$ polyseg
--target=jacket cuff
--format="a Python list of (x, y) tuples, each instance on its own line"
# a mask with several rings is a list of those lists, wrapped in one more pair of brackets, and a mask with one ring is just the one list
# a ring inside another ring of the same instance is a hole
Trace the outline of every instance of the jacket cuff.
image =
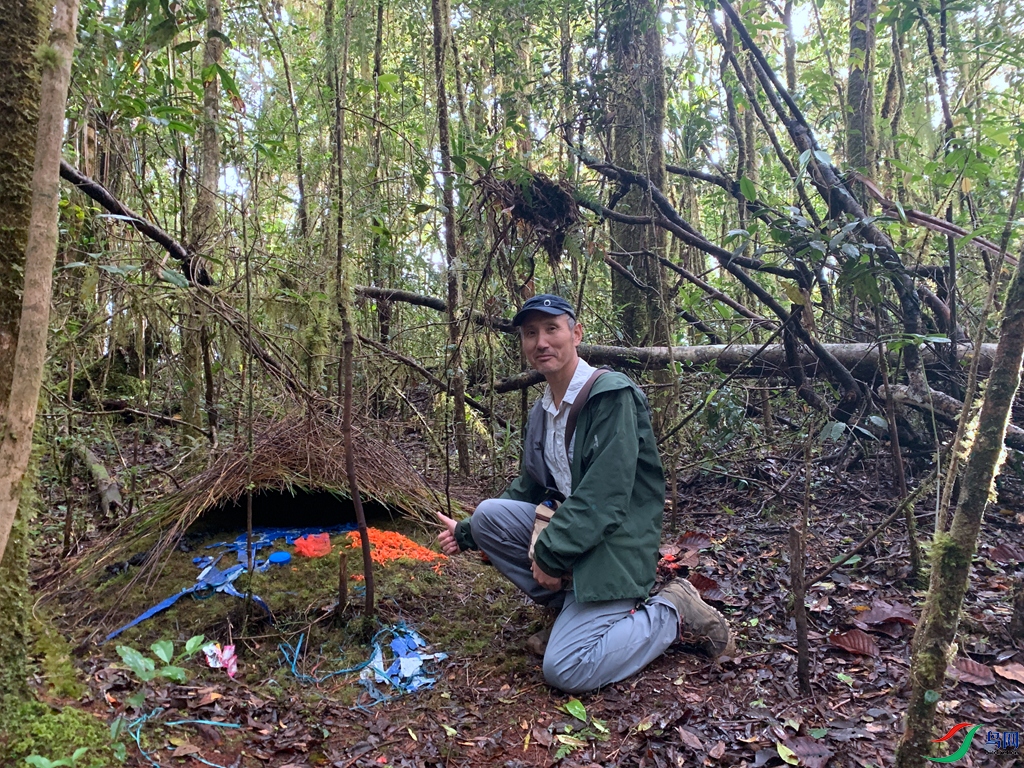
[(544, 556), (544, 551), (548, 548), (540, 542), (543, 537), (543, 532), (534, 547), (534, 561), (541, 570), (548, 575), (554, 577), (560, 577), (565, 574), (565, 570), (552, 565)]
[(477, 550), (478, 548), (472, 535), (471, 522), (471, 518), (466, 518), (457, 523), (454, 534), (456, 542), (461, 551), (472, 550)]

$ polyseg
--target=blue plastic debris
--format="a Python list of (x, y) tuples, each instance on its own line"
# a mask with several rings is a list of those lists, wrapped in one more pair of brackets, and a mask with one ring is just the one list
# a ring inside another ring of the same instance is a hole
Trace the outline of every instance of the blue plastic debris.
[(270, 563), (279, 564), (285, 564), (291, 561), (291, 553), (284, 551), (275, 551), (267, 558)]
[[(242, 533), (232, 542), (224, 542), (208, 545), (207, 549), (222, 548), (226, 550), (216, 556), (205, 556), (193, 558), (193, 563), (201, 569), (195, 584), (169, 597), (141, 614), (130, 622), (106, 636), (104, 643), (145, 620), (170, 607), (184, 595), (193, 594), (202, 600), (204, 591), (210, 590), (210, 597), (215, 591), (244, 599), (244, 595), (233, 586), (233, 582), (247, 570), (246, 547), (247, 534)], [(289, 562), (290, 554), (286, 552), (273, 553), (269, 558), (259, 562), (255, 557), (260, 549), (272, 546), (275, 541), (283, 539), (290, 545), (299, 537), (310, 534), (327, 533), (335, 535), (357, 529), (354, 524), (344, 524), (323, 528), (259, 528), (253, 530), (253, 541), (252, 558), (255, 571), (265, 571), (272, 562)], [(223, 570), (215, 567), (227, 552), (237, 552), (238, 564)], [(258, 596), (252, 594), (252, 599), (273, 620), (273, 615), (268, 605)], [(275, 555), (286, 555), (285, 561), (271, 560)]]
[[(289, 643), (279, 643), (279, 649), (294, 678), (303, 683), (320, 684), (335, 676), (360, 672), (359, 681), (376, 705), (403, 695), (432, 687), (436, 681), (428, 669), (433, 663), (448, 658), (446, 653), (424, 653), (429, 645), (423, 637), (403, 623), (380, 629), (371, 641), (371, 654), (367, 660), (351, 667), (335, 670), (318, 677), (305, 674), (297, 669), (305, 636), (301, 635), (294, 649)], [(386, 646), (382, 646), (381, 639), (391, 634), (392, 640)], [(377, 686), (385, 685), (393, 691), (390, 695)], [(390, 649), (391, 663), (385, 658), (385, 647)], [(318, 661), (317, 667), (322, 669), (323, 663)]]

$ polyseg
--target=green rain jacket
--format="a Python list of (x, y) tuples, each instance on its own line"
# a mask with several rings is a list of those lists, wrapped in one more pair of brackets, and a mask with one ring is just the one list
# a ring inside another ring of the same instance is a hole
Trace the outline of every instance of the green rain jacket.
[[(614, 372), (598, 377), (578, 418), (571, 467), (572, 491), (535, 543), (535, 562), (550, 576), (572, 575), (576, 601), (588, 602), (647, 597), (654, 583), (660, 541), (665, 495), (664, 477), (645, 397), (627, 376)], [(545, 419), (538, 401), (530, 415), (520, 475), (500, 497), (539, 504), (556, 488), (543, 460)], [(477, 548), (472, 540), (471, 517), (457, 525), (456, 536), (461, 548)]]

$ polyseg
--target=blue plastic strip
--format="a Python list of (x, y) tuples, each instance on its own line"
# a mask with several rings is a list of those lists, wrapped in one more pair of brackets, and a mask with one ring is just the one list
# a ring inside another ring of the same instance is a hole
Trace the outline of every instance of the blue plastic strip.
[[(141, 614), (130, 622), (107, 635), (102, 643), (108, 642), (120, 634), (173, 605), (178, 599), (187, 594), (196, 593), (209, 588), (238, 597), (245, 597), (230, 584), (246, 571), (245, 556), (247, 534), (242, 533), (232, 543), (224, 542), (208, 545), (207, 549), (222, 547), (228, 552), (238, 552), (239, 563), (224, 570), (215, 567), (225, 553), (220, 553), (216, 558), (209, 556), (193, 558), (193, 563), (201, 568), (195, 584), (164, 600)], [(261, 548), (272, 546), (274, 541), (284, 538), (288, 544), (292, 544), (296, 538), (323, 533), (334, 535), (356, 530), (355, 524), (341, 524), (325, 528), (320, 527), (298, 528), (258, 528), (253, 530), (253, 551), (256, 571), (266, 571), (270, 564), (269, 559), (257, 561), (254, 554)], [(266, 602), (254, 594), (253, 600), (267, 615), (273, 624), (273, 613)], [(196, 595), (197, 599), (205, 599), (211, 595)]]

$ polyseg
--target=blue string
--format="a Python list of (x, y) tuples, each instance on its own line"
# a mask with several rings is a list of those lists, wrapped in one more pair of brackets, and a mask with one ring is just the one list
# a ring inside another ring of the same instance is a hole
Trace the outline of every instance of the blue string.
[[(141, 735), (143, 727), (149, 720), (158, 716), (163, 712), (163, 708), (157, 707), (149, 713), (138, 718), (130, 723), (125, 729), (132, 737), (136, 744), (140, 754), (152, 765), (156, 768), (163, 768), (141, 745)], [(225, 728), (241, 728), (242, 726), (238, 724), (220, 722), (208, 720), (196, 719), (194, 720), (181, 720), (164, 723), (164, 725), (169, 726), (192, 724), (201, 724)], [(210, 762), (194, 754), (189, 757), (213, 768), (226, 768), (215, 763)]]

